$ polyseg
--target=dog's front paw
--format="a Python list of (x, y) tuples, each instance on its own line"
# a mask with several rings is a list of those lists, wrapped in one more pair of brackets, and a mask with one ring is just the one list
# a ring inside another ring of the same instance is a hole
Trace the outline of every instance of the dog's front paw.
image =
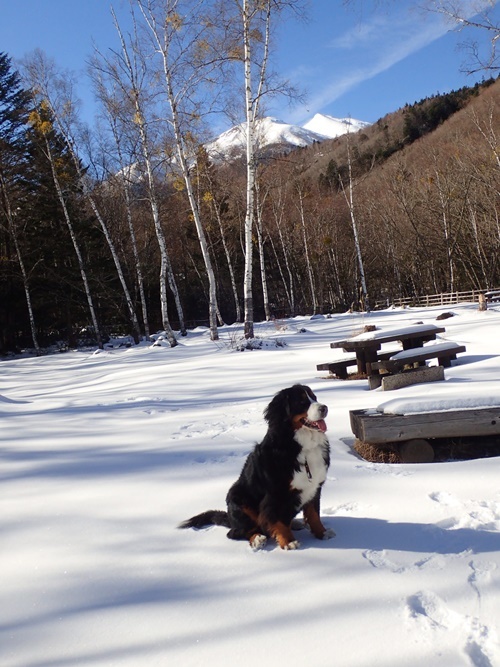
[(255, 534), (250, 540), (250, 546), (251, 546), (253, 550), (257, 550), (262, 549), (265, 545), (267, 541), (267, 537), (265, 535), (261, 534)]
[(332, 529), (326, 529), (322, 537), (323, 540), (327, 540), (332, 538), (336, 536), (336, 534), (334, 530)]
[(285, 550), (295, 550), (299, 548), (300, 544), (300, 542), (296, 540), (293, 540), (284, 545), (283, 544), (281, 548)]

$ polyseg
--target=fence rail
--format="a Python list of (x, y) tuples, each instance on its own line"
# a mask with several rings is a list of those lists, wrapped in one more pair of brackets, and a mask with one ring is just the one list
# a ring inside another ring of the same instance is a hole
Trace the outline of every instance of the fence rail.
[(451, 305), (463, 302), (479, 302), (480, 295), (484, 295), (488, 291), (500, 291), (498, 290), (472, 290), (464, 292), (455, 292), (418, 296), (416, 295), (411, 297), (388, 299), (384, 301), (377, 301), (375, 304), (375, 309), (383, 309), (391, 306), (402, 307), (406, 306), (425, 307)]

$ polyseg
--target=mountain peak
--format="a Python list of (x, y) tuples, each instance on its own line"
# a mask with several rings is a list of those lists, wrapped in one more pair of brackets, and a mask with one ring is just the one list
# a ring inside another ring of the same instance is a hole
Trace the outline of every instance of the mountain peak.
[[(266, 117), (256, 120), (256, 145), (261, 150), (279, 146), (281, 150), (290, 150), (297, 147), (303, 147), (361, 129), (371, 124), (353, 119), (338, 119), (318, 113), (303, 126), (294, 125), (274, 117)], [(246, 142), (246, 123), (241, 123), (220, 134), (216, 139), (206, 145), (206, 150), (213, 160), (218, 161), (233, 157), (238, 157), (244, 154)]]
[(328, 138), (334, 138), (350, 132), (356, 132), (370, 125), (370, 123), (350, 118), (336, 118), (326, 114), (316, 113), (303, 127), (316, 133)]

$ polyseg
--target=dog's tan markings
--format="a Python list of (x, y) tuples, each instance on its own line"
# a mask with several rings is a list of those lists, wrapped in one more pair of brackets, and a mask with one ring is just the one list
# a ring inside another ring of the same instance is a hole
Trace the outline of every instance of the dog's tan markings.
[(255, 533), (249, 538), (249, 542), (252, 549), (256, 550), (260, 549), (264, 547), (267, 541), (267, 540), (266, 536), (260, 533)]
[(289, 526), (287, 526), (282, 522), (277, 522), (269, 526), (269, 531), (271, 535), (282, 549), (293, 549), (297, 548), (298, 544)]
[(247, 506), (242, 506), (241, 509), (243, 513), (247, 515), (255, 525), (255, 529), (249, 536), (249, 542), (252, 549), (257, 550), (263, 548), (267, 541), (267, 537), (260, 532), (258, 527), (259, 525), (259, 517), (257, 513), (251, 508)]
[(256, 512), (251, 508), (247, 506), (242, 506), (241, 509), (255, 524), (259, 524), (259, 517), (257, 512)]
[(314, 536), (318, 539), (326, 540), (336, 536), (334, 529), (327, 529), (324, 527), (316, 510), (312, 503), (308, 503), (303, 509), (304, 520)]
[(303, 507), (303, 513), (304, 519), (309, 528), (314, 536), (319, 539), (323, 539), (326, 532), (326, 528), (324, 527), (316, 510), (313, 504), (309, 503)]
[(307, 412), (296, 415), (295, 414), (292, 418), (292, 425), (294, 430), (299, 430), (304, 425), (304, 421), (307, 417)]

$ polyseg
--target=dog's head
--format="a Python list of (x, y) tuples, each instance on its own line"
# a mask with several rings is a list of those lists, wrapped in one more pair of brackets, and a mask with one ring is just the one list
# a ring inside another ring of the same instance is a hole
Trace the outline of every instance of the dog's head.
[(264, 417), (270, 426), (276, 425), (280, 425), (286, 422), (290, 423), (295, 431), (301, 428), (305, 428), (316, 431), (325, 432), (327, 428), (324, 420), (328, 414), (328, 410), (327, 406), (318, 402), (317, 398), (311, 389), (305, 385), (298, 384), (282, 390), (276, 394), (264, 412)]

